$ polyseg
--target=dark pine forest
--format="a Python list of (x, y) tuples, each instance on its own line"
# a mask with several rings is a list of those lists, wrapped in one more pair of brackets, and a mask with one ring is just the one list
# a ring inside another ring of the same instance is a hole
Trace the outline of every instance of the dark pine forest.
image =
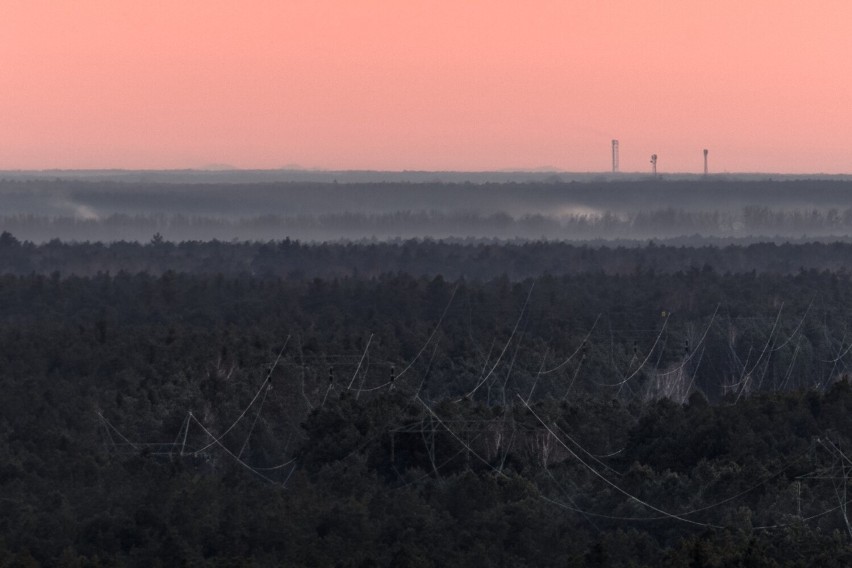
[(838, 567), (852, 565), (852, 525), (847, 514), (852, 459), (852, 328), (852, 245), (816, 243), (678, 247), (650, 243), (628, 248), (547, 242), (508, 243), (431, 241), (305, 244), (294, 240), (259, 242), (170, 242), (157, 235), (149, 243), (25, 242), (6, 232), (0, 243), (0, 566), (501, 566)]

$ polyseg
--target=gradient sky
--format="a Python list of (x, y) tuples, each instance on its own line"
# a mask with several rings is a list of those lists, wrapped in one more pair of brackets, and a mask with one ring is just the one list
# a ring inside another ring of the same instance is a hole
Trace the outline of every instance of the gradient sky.
[(547, 2), (405, 1), (103, 0), (4, 0), (0, 24), (0, 169), (91, 168), (194, 168), (221, 162), (241, 168), (276, 168), (291, 165), (331, 169), (481, 170), (548, 167), (572, 171), (604, 171), (610, 169), (610, 139), (620, 139), (622, 171), (649, 171), (649, 154), (658, 153), (660, 171), (700, 172), (702, 148), (709, 148), (712, 172), (852, 173), (852, 1), (722, 0), (711, 1), (596, 0)]

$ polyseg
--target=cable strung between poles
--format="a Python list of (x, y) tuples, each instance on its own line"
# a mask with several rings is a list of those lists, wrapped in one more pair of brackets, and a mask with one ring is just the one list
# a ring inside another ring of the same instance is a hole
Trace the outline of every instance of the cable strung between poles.
[(692, 360), (705, 340), (714, 321), (719, 308), (721, 304), (717, 304), (715, 309), (711, 317), (710, 322), (699, 340), (691, 351), (688, 357), (685, 358), (681, 365), (680, 365), (674, 369), (658, 374), (661, 376), (666, 376), (677, 373), (685, 367), (688, 362)]
[(266, 481), (274, 484), (275, 481), (258, 471), (250, 465), (245, 462), (232, 452), (204, 426), (194, 415), (190, 415), (192, 419), (209, 437), (213, 439), (213, 442), (208, 446), (217, 445), (223, 449), (227, 453), (238, 463), (245, 468)]
[(259, 407), (246, 438), (237, 455), (240, 457), (242, 456), (243, 452), (247, 446), (256, 424), (262, 411), (264, 403), (271, 388), (270, 384), (266, 389), (259, 405)]
[(564, 443), (553, 431), (523, 399), (519, 394), (518, 397), (524, 405), (530, 412), (558, 442), (561, 445), (578, 461), (595, 475), (618, 492), (646, 507), (661, 514), (679, 521), (707, 528), (723, 529), (724, 527), (707, 523), (703, 523), (682, 517), (682, 516), (673, 514), (652, 505), (636, 497), (608, 479), (602, 474), (583, 460), (580, 456)]
[(669, 320), (669, 317), (667, 316), (659, 333), (654, 343), (650, 349), (647, 355), (640, 365), (628, 376), (619, 382), (613, 383), (606, 383), (595, 381), (597, 384), (610, 387), (621, 386), (627, 383), (641, 371), (652, 355), (662, 336), (665, 330)]
[(805, 320), (813, 304), (814, 300), (812, 299), (805, 311), (797, 326), (791, 334), (781, 345), (777, 346), (773, 346), (770, 352), (774, 352), (778, 351), (787, 345), (797, 335)]
[(784, 305), (783, 301), (777, 315), (766, 344), (755, 363), (749, 371), (744, 373), (744, 377), (741, 388), (734, 402), (738, 402), (747, 387), (752, 374), (757, 368), (769, 348), (770, 350), (770, 345), (782, 313)]
[(272, 374), (277, 366), (280, 359), (290, 339), (290, 335), (288, 335), (283, 346), (276, 359), (273, 365), (270, 369), (256, 394), (248, 405), (237, 418), (218, 438), (214, 438), (214, 441), (200, 449), (195, 453), (203, 451), (211, 447), (227, 435), (241, 420), (252, 406), (263, 391), (270, 380)]
[(360, 359), (356, 369), (350, 382), (346, 390), (351, 390), (355, 379), (357, 378), (358, 373), (360, 370), (363, 362), (366, 356), (374, 335), (375, 334), (371, 333), (364, 351)]
[(583, 348), (594, 330), (598, 322), (602, 315), (603, 314), (599, 313), (596, 318), (592, 326), (584, 338), (580, 345), (567, 359), (555, 367), (549, 370), (540, 372), (541, 375), (546, 375), (555, 372), (559, 370), (569, 363)]
[(395, 378), (398, 379), (404, 375), (414, 364), (419, 358), (432, 340), (439, 329), (452, 303), (460, 284), (457, 284), (453, 290), (450, 299), (442, 313), (434, 329), (426, 342), (414, 358)]
[[(464, 398), (471, 398), (479, 388), (489, 379), (496, 369), (506, 352), (515, 334), (524, 315), (536, 282), (533, 281), (517, 321), (504, 347), (490, 371)], [(457, 402), (461, 400), (460, 398)]]

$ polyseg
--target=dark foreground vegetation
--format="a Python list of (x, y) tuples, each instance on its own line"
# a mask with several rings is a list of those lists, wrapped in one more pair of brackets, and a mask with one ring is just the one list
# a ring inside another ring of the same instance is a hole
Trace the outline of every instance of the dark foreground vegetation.
[[(519, 566), (850, 566), (852, 534), (846, 513), (852, 452), (852, 388), (847, 379), (852, 291), (844, 260), (845, 245), (710, 249), (647, 247), (631, 251), (531, 244), (524, 248), (426, 243), (306, 247), (297, 243), (100, 245), (29, 245), (7, 234), (0, 241), (0, 565)], [(612, 257), (633, 263), (614, 270)], [(442, 262), (458, 267), (440, 277)]]

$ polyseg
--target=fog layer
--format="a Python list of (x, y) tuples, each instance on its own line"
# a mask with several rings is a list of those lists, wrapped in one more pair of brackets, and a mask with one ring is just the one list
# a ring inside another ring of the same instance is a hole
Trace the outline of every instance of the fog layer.
[(662, 179), (510, 182), (498, 183), (331, 183), (303, 182), (247, 183), (179, 183), (77, 179), (8, 179), (0, 181), (0, 228), (28, 240), (148, 240), (155, 232), (170, 240), (220, 239), (261, 240), (291, 238), (315, 241), (374, 238), (382, 239), (428, 237), (577, 240), (673, 238), (696, 235), (714, 238), (740, 238), (759, 237), (768, 239), (845, 238), (852, 235), (852, 181), (841, 179)]

